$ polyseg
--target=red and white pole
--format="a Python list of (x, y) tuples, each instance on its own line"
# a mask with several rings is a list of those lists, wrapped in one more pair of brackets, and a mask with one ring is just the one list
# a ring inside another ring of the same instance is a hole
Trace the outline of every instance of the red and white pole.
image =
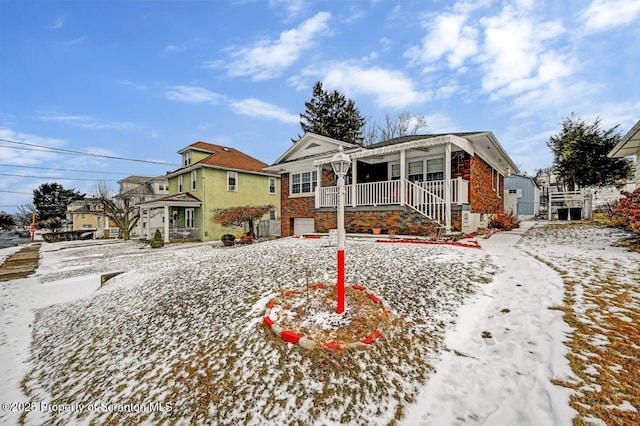
[(337, 283), (337, 313), (342, 314), (345, 309), (345, 272), (344, 268), (345, 256), (345, 238), (346, 240), (344, 224), (344, 193), (345, 189), (344, 184), (344, 175), (339, 175), (337, 181), (338, 190), (337, 199), (338, 204), (337, 209)]

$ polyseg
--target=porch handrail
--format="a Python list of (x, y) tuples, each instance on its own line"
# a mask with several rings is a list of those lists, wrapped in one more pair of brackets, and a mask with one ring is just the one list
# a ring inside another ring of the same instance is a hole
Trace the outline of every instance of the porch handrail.
[[(345, 206), (369, 206), (400, 205), (402, 200), (400, 196), (402, 184), (401, 180), (390, 180), (377, 182), (361, 183), (356, 184), (355, 203), (352, 203), (352, 185), (345, 185)], [(430, 202), (444, 203), (444, 180), (420, 182), (411, 182), (405, 179), (405, 192), (409, 195), (409, 188), (418, 187), (426, 192), (422, 196)], [(451, 204), (468, 204), (469, 182), (459, 177), (451, 180)], [(337, 186), (316, 188), (316, 207), (337, 207)], [(405, 204), (409, 205), (409, 200), (405, 199)]]
[[(406, 179), (405, 183), (407, 190), (406, 205), (427, 217), (442, 223), (445, 218), (445, 212), (446, 204), (444, 198), (426, 189), (423, 185), (419, 185)], [(439, 189), (432, 185), (431, 189)]]

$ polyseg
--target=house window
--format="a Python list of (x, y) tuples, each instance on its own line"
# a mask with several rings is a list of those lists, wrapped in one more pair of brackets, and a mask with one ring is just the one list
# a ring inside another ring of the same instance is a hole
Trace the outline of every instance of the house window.
[(181, 175), (179, 176), (178, 177), (178, 193), (182, 193), (183, 191), (183, 176)]
[(185, 210), (185, 227), (188, 228), (193, 228), (194, 226), (194, 220), (195, 216), (193, 208), (188, 208), (186, 209)]
[(194, 191), (197, 189), (197, 172), (198, 171), (194, 170), (192, 171), (191, 172), (191, 190)]
[(269, 177), (268, 182), (268, 188), (269, 194), (275, 194), (277, 186), (276, 185), (276, 178), (274, 177)]
[(188, 151), (183, 154), (183, 166), (187, 166), (191, 164), (191, 151)]
[(277, 210), (275, 209), (270, 209), (269, 214), (269, 219), (272, 220), (276, 220), (277, 218)]
[(395, 164), (391, 164), (391, 173), (390, 171), (391, 180), (399, 180), (400, 178), (400, 164), (398, 163), (393, 163)]
[(424, 170), (424, 162), (421, 160), (417, 161), (413, 161), (408, 163), (408, 180), (412, 182), (422, 182), (424, 179), (423, 168)]
[(310, 172), (305, 172), (293, 174), (291, 176), (291, 194), (298, 194), (313, 193), (317, 185), (317, 171)]
[(498, 171), (496, 171), (496, 184), (495, 182), (496, 188), (496, 193), (499, 199), (500, 197), (501, 199), (500, 188), (500, 175)]
[(228, 171), (227, 174), (227, 191), (233, 192), (237, 192), (238, 190), (238, 173), (236, 172)]
[(427, 167), (426, 180), (429, 181), (444, 180), (444, 158), (436, 158), (427, 160)]
[(496, 191), (495, 178), (495, 171), (492, 167), (491, 171), (492, 189), (494, 191)]

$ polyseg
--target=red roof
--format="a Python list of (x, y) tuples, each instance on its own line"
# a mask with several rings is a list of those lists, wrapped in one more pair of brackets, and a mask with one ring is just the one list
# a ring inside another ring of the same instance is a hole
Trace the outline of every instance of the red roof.
[(211, 152), (212, 154), (195, 164), (204, 164), (224, 168), (242, 170), (266, 173), (263, 169), (269, 165), (248, 155), (233, 148), (221, 146), (199, 141), (190, 145), (187, 149), (200, 150), (206, 152)]

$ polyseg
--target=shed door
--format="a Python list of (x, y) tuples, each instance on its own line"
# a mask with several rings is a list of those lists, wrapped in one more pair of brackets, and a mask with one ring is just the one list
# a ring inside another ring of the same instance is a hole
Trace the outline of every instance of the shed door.
[(315, 232), (314, 218), (294, 218), (294, 235), (301, 235)]

